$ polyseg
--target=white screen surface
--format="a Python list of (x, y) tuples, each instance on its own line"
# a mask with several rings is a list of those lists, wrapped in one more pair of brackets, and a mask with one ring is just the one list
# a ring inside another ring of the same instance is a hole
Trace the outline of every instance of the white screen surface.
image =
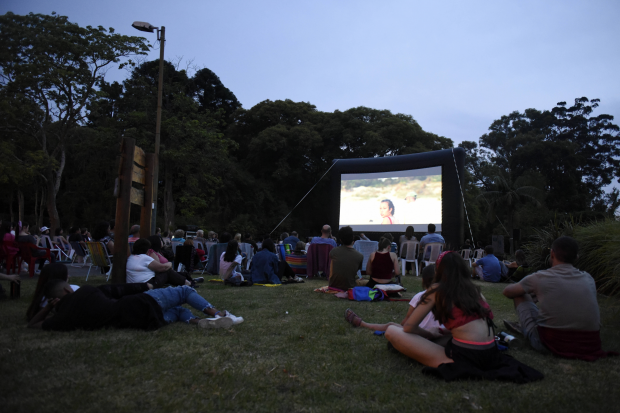
[(436, 167), (390, 172), (345, 174), (341, 174), (340, 209), (340, 227), (350, 225), (355, 231), (385, 231), (404, 232), (407, 226), (412, 225), (415, 232), (425, 232), (429, 223), (437, 225), (437, 231), (441, 231), (442, 215), (442, 170), (440, 165)]

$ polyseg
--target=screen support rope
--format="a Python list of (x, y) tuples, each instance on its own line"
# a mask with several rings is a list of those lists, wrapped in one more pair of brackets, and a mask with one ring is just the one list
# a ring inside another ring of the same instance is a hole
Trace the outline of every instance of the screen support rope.
[(283, 223), (293, 211), (310, 193), (332, 168), (337, 162), (339, 160), (335, 160), (330, 167), (323, 175), (314, 185), (304, 196), (290, 211), (276, 226), (269, 234), (270, 235)]
[(470, 223), (464, 197), (463, 188), (461, 183), (457, 165), (454, 152), (454, 148), (452, 148), (452, 152), (455, 166), (456, 174), (458, 180), (460, 191), (462, 196), (463, 204), (465, 211), (466, 216), (468, 225), (470, 232), (472, 244), (473, 244), (475, 249), (475, 244), (473, 234)]

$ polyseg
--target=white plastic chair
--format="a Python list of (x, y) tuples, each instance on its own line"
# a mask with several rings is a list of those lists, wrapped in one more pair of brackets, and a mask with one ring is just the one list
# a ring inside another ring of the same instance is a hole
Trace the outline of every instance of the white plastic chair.
[(418, 252), (420, 243), (417, 241), (405, 241), (401, 246), (401, 263), (402, 267), (401, 274), (405, 276), (406, 262), (414, 263), (415, 265), (416, 276), (419, 276)]
[[(445, 244), (443, 243), (427, 243), (425, 247), (422, 258), (423, 262), (425, 266), (435, 263), (438, 257), (443, 251)], [(424, 259), (428, 256), (428, 259)]]
[(460, 251), (461, 257), (462, 255), (463, 260), (467, 261), (470, 267), (472, 266), (472, 260), (471, 255), (472, 251), (469, 249), (464, 249)]
[(475, 261), (479, 259), (483, 258), (484, 254), (484, 249), (477, 249), (474, 251), (473, 260)]
[(44, 234), (41, 238), (40, 242), (39, 242), (43, 248), (49, 248), (51, 253), (55, 253), (57, 261), (62, 261), (61, 251), (55, 243), (51, 240), (50, 236)]

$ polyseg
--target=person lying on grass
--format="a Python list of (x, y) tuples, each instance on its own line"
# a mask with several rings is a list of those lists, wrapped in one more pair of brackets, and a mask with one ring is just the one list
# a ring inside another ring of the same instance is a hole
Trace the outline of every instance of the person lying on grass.
[[(425, 267), (422, 272), (422, 285), (424, 290), (416, 294), (410, 301), (408, 312), (400, 324), (392, 322), (384, 324), (374, 324), (365, 322), (350, 309), (345, 310), (345, 319), (355, 327), (363, 327), (375, 331), (386, 331), (390, 325), (403, 326), (418, 305), (421, 298), (431, 286), (435, 273), (435, 265), (432, 264)], [(418, 326), (430, 332), (437, 333), (445, 329), (435, 318), (432, 312), (429, 312)], [(451, 336), (449, 332), (444, 331), (444, 334), (438, 338), (444, 345)]]
[[(56, 279), (68, 282), (69, 279), (68, 270), (65, 264), (59, 263), (52, 263), (47, 265), (43, 268), (39, 277), (32, 301), (27, 311), (27, 321), (30, 321), (40, 310), (46, 306), (48, 302), (44, 294), (44, 288), (49, 281)], [(76, 285), (70, 285), (73, 291), (77, 291), (80, 287)]]
[[(104, 285), (97, 287), (86, 285), (81, 287), (78, 291), (74, 291), (68, 283), (62, 280), (52, 280), (47, 283), (44, 291), (49, 303), (29, 322), (28, 327), (49, 330), (68, 331), (77, 329), (94, 330), (106, 327), (131, 328), (147, 330), (154, 330), (167, 324), (178, 321), (196, 325), (203, 328), (228, 328), (243, 321), (243, 317), (236, 317), (227, 311), (219, 311), (189, 286), (183, 286), (154, 289), (152, 285), (147, 283), (121, 284)], [(180, 306), (185, 303), (214, 318), (198, 319), (187, 309)], [(54, 315), (49, 317), (52, 309), (56, 309)]]
[[(419, 303), (402, 327), (397, 325), (388, 326), (385, 336), (396, 350), (426, 366), (423, 372), (449, 381), (459, 379), (499, 379), (522, 383), (543, 378), (541, 373), (521, 363), (509, 356), (500, 354), (494, 338), (493, 314), (477, 286), (471, 280), (470, 273), (459, 253), (452, 251), (446, 251), (437, 258), (434, 282), (422, 296)], [(431, 310), (438, 322), (443, 323), (452, 334), (445, 347), (430, 341), (441, 337), (442, 333), (423, 329), (419, 326)]]

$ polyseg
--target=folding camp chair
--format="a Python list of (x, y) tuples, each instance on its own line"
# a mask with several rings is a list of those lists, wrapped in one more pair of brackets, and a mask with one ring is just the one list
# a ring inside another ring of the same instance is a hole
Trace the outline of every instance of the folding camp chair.
[[(366, 271), (367, 262), (369, 258), (372, 253), (378, 250), (378, 241), (357, 240), (354, 244), (354, 249), (362, 254), (364, 258), (363, 257), (362, 267), (361, 271)], [(358, 271), (358, 277), (362, 278), (361, 277), (361, 273), (362, 272)]]
[(59, 261), (63, 261), (60, 248), (54, 243), (48, 235), (42, 235), (40, 241), (39, 240), (39, 245), (43, 248), (49, 249), (51, 253), (55, 255), (56, 259)]
[(250, 269), (250, 264), (254, 254), (254, 250), (251, 244), (247, 243), (241, 243), (239, 244), (239, 248), (243, 254), (244, 253), (245, 253), (247, 261), (246, 265), (246, 269)]
[(325, 277), (329, 280), (330, 272), (330, 267), (331, 259), (329, 255), (330, 251), (335, 247), (329, 244), (312, 244), (311, 242), (307, 252), (307, 273), (308, 277), (312, 277), (321, 271)]
[(93, 265), (100, 268), (110, 267), (110, 270), (106, 274), (107, 276), (106, 281), (108, 281), (111, 274), (112, 268), (112, 256), (109, 255), (106, 247), (103, 242), (85, 242), (86, 246), (89, 252), (91, 263), (87, 275), (86, 280), (87, 282), (88, 278)]

